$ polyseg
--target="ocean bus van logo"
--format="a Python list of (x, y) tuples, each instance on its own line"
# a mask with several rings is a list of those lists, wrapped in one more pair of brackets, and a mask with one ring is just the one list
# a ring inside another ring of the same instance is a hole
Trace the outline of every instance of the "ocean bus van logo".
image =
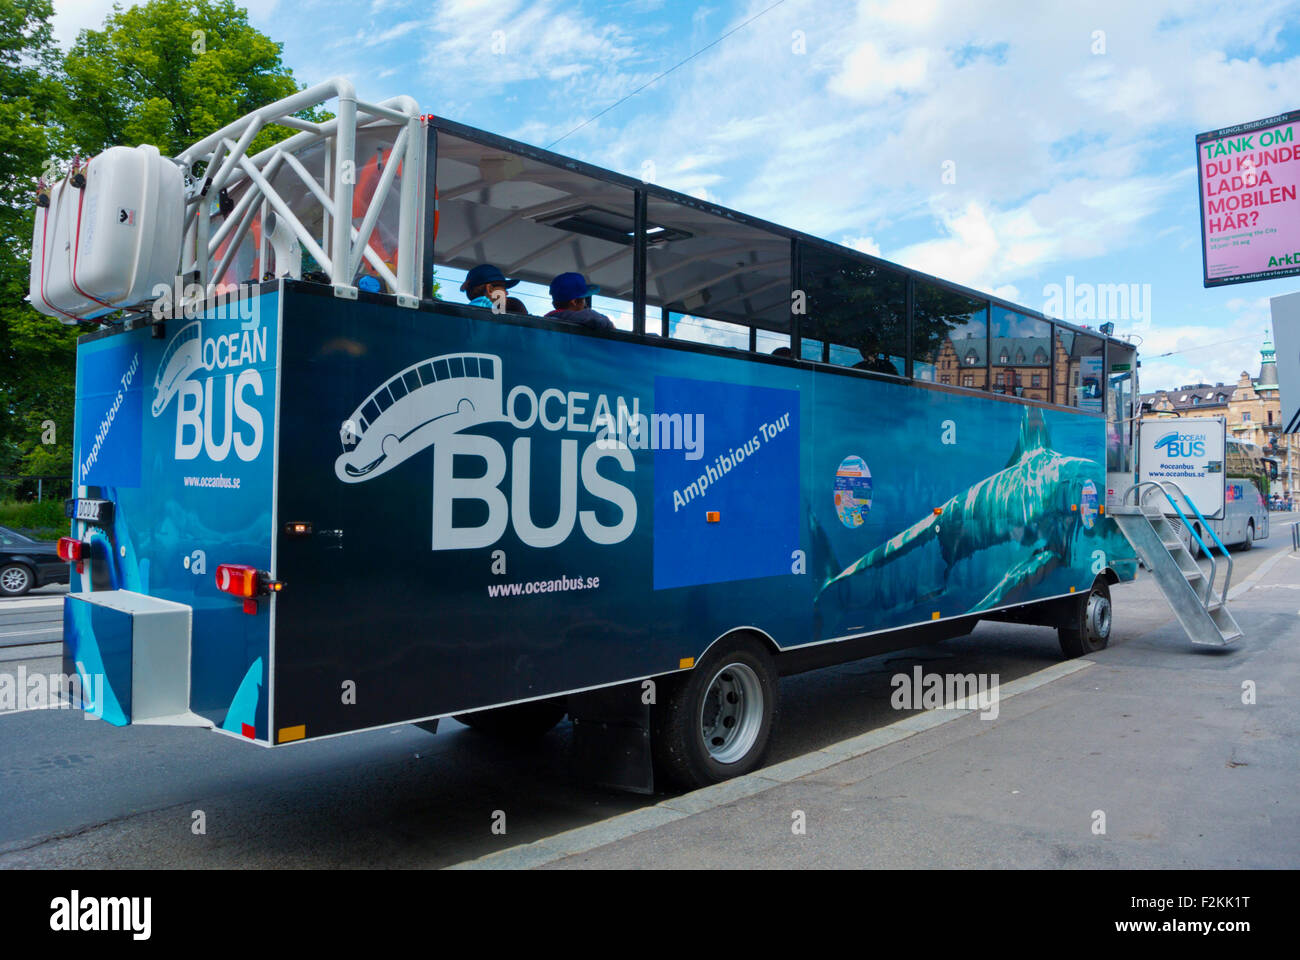
[(339, 428), (343, 452), (334, 463), (337, 478), (352, 484), (381, 475), (441, 439), (472, 425), (502, 420), (502, 390), (500, 358), (467, 352), (430, 358), (405, 369), (375, 390)]
[(1172, 431), (1155, 442), (1154, 449), (1159, 451), (1163, 448), (1166, 455), (1173, 457), (1203, 457), (1206, 451), (1205, 434), (1199, 434), (1193, 435)]
[(158, 361), (151, 412), (154, 418), (160, 417), (176, 399), (176, 425), (174, 458), (179, 461), (196, 459), (202, 451), (215, 463), (225, 460), (233, 448), (239, 459), (249, 463), (260, 455), (265, 428), (261, 413), (248, 397), (263, 397), (265, 392), (261, 371), (256, 366), (267, 361), (267, 328), (256, 324), (204, 339), (202, 322), (196, 320), (183, 325), (171, 339)]
[(154, 397), (152, 405), (152, 415), (156, 418), (162, 414), (185, 380), (202, 367), (202, 330), (200, 321), (194, 321), (181, 328), (169, 343), (159, 363), (154, 383)]

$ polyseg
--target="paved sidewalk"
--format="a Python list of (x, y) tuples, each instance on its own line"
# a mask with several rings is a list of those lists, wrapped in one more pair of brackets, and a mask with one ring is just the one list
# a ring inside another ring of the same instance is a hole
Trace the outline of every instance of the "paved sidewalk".
[[(1093, 657), (1054, 666), (1006, 686), (996, 720), (972, 711), (942, 710), (919, 714), (738, 780), (670, 799), (651, 807), (460, 865), (464, 868), (555, 867), (640, 868), (923, 867), (1117, 867), (1192, 868), (1300, 866), (1300, 715), (1295, 694), (1300, 681), (1300, 558), (1280, 551), (1234, 589), (1232, 607), (1247, 636), (1227, 649), (1196, 648), (1187, 641), (1147, 579), (1115, 588), (1116, 612), (1137, 611), (1138, 629), (1116, 635), (1110, 648)], [(1243, 684), (1255, 686), (1255, 704), (1243, 704)]]

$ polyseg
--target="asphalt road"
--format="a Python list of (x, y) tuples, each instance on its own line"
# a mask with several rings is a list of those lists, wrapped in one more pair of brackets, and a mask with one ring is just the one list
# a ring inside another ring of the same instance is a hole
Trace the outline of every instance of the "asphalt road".
[[(66, 710), (40, 710), (0, 716), (0, 867), (442, 867), (655, 803), (658, 799), (602, 791), (575, 779), (566, 771), (567, 723), (526, 752), (503, 747), (449, 720), (437, 735), (402, 727), (270, 750), (206, 731), (147, 727), (115, 728)], [(1059, 661), (1055, 632), (1048, 628), (984, 623), (969, 637), (782, 680), (783, 717), (768, 758), (774, 764), (899, 720), (889, 703), (889, 676), (922, 663), (927, 671), (997, 673), (1003, 684)], [(1191, 646), (1166, 626), (1172, 617), (1148, 579), (1114, 588), (1116, 622), (1111, 651), (1140, 660), (1144, 649), (1166, 654)], [(1270, 540), (1237, 557), (1236, 583), (1290, 546), (1289, 531), (1275, 521)], [(20, 621), (25, 608), (17, 603), (0, 609), (0, 633), (40, 628)], [(0, 670), (58, 671), (58, 659), (37, 657), (0, 663)], [(1018, 747), (1056, 756), (1051, 742)], [(196, 834), (192, 826), (201, 817), (206, 830)], [(493, 832), (504, 813), (505, 834)]]

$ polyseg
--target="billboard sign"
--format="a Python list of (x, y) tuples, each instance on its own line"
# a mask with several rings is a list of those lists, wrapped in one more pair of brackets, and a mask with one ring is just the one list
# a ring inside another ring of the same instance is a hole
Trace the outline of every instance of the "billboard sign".
[(1300, 110), (1287, 114), (1196, 135), (1204, 282), (1207, 287), (1300, 275)]
[[(1139, 423), (1139, 482), (1172, 482), (1193, 501), (1198, 511), (1208, 519), (1222, 519), (1224, 514), (1226, 419), (1220, 418), (1183, 418), (1144, 420)], [(1166, 488), (1186, 515), (1189, 510), (1187, 503), (1173, 489)], [(1173, 514), (1172, 507), (1167, 507), (1166, 512)]]

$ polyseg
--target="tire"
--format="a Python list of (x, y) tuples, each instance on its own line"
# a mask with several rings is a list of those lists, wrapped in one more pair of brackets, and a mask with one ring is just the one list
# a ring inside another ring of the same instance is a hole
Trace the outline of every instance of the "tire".
[(1188, 549), (1194, 560), (1199, 560), (1204, 556), (1204, 552), (1197, 540), (1197, 536), (1204, 536), (1198, 525), (1190, 529), (1194, 530), (1194, 535), (1189, 536), (1189, 542)]
[(1058, 627), (1058, 638), (1063, 655), (1069, 659), (1100, 651), (1107, 647), (1111, 633), (1112, 617), (1109, 586), (1104, 578), (1099, 577), (1095, 581), (1089, 593), (1075, 604), (1075, 610), (1068, 624)]
[(1250, 551), (1253, 547), (1253, 542), (1255, 538), (1255, 527), (1252, 519), (1248, 521), (1246, 532), (1246, 537), (1240, 548), (1242, 552)]
[(13, 597), (25, 595), (35, 584), (35, 579), (31, 570), (25, 565), (18, 563), (11, 563), (0, 568), (0, 595)]
[(659, 683), (659, 697), (651, 712), (651, 748), (654, 759), (657, 785), (694, 789), (745, 774), (759, 766), (768, 745), (779, 711), (779, 679), (771, 655), (759, 639), (744, 635), (719, 642), (689, 673), (672, 676)]
[(536, 701), (457, 715), (454, 718), (477, 732), (503, 740), (515, 742), (527, 742), (539, 739), (556, 726), (565, 717), (567, 710), (566, 700), (560, 699)]

